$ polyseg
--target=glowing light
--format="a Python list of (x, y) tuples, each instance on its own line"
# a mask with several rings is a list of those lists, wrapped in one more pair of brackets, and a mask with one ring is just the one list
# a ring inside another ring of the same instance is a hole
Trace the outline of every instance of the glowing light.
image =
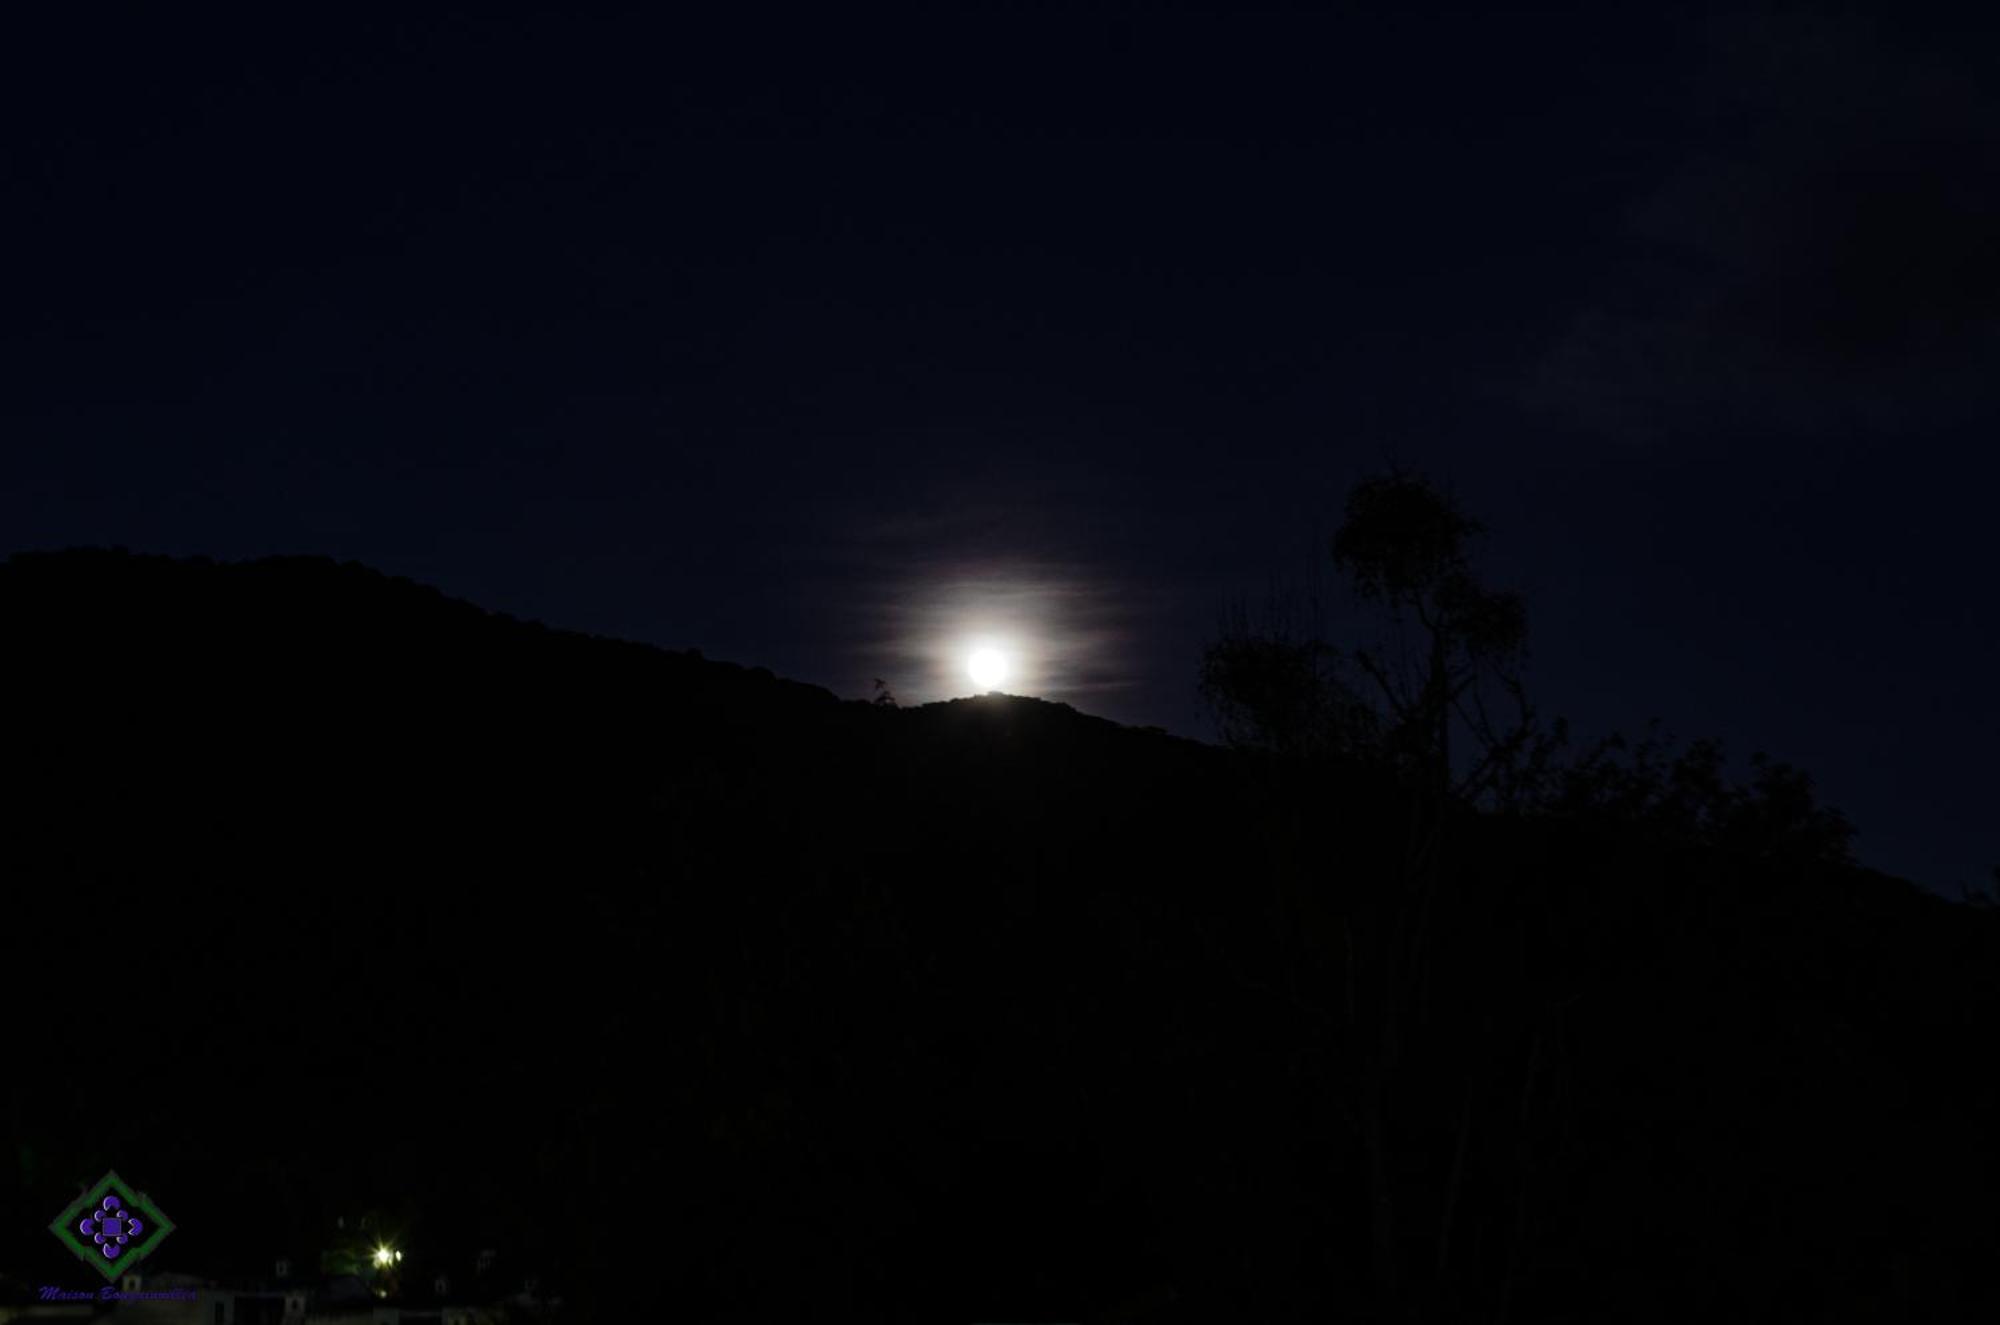
[(378, 1246), (374, 1253), (374, 1263), (378, 1266), (389, 1266), (399, 1255), (386, 1246)]
[(1007, 658), (1000, 650), (991, 646), (980, 646), (973, 650), (968, 659), (968, 672), (973, 682), (983, 689), (994, 689), (1005, 680), (1009, 671)]

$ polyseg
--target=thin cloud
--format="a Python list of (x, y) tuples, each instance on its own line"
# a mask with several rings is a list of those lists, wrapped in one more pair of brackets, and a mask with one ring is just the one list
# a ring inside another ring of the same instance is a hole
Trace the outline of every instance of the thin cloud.
[(1142, 591), (1108, 568), (1104, 549), (1092, 546), (1092, 524), (1077, 507), (1077, 492), (1049, 476), (1016, 478), (1012, 483), (942, 483), (908, 494), (915, 509), (886, 510), (855, 504), (831, 513), (824, 545), (836, 559), (824, 567), (823, 583), (838, 596), (843, 671), (858, 694), (880, 676), (906, 705), (976, 692), (965, 663), (979, 642), (998, 646), (1012, 664), (1002, 690), (1084, 705), (1124, 693), (1142, 684), (1138, 642), (1150, 613), (1158, 610), (1158, 591)]
[(1536, 367), (1523, 393), (1532, 406), (1608, 436), (1639, 442), (1695, 431), (1800, 435), (1836, 430), (1882, 433), (1965, 424), (1991, 413), (1987, 383), (2000, 329), (2000, 107), (1944, 53), (1903, 48), (1859, 20), (1798, 15), (1737, 20), (1714, 30), (1708, 67), (1697, 85), (1698, 146), (1630, 209), (1616, 264)]
[(975, 692), (964, 663), (975, 643), (992, 643), (1008, 656), (1014, 672), (1001, 689), (1067, 702), (1114, 695), (1138, 684), (1132, 652), (1144, 606), (1139, 596), (1080, 564), (1019, 559), (970, 562), (953, 558), (905, 565), (896, 576), (883, 579), (857, 605), (861, 628), (847, 651), (854, 660), (893, 674), (891, 684), (905, 702), (924, 702)]

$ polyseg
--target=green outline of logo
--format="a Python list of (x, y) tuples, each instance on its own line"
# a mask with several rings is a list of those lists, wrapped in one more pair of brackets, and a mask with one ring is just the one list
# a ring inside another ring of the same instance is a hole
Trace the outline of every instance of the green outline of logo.
[[(141, 1261), (175, 1230), (176, 1225), (142, 1193), (135, 1191), (112, 1170), (50, 1222), (49, 1228), (77, 1257), (97, 1270), (108, 1281), (114, 1281), (129, 1266)], [(86, 1210), (97, 1208), (106, 1195), (117, 1195), (125, 1209), (133, 1213), (146, 1224), (144, 1240), (116, 1259), (108, 1259), (77, 1238), (76, 1225)]]

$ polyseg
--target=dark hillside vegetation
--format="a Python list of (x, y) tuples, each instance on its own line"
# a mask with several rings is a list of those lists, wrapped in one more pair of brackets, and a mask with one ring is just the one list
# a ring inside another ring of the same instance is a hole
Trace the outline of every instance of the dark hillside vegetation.
[[(230, 565), (75, 551), (13, 558), (0, 571), (0, 632), (9, 662), (3, 834), (10, 1147), (0, 1170), (1, 1239), (0, 1270), (53, 1277), (43, 1220), (109, 1166), (157, 1194), (181, 1226), (158, 1268), (242, 1274), (309, 1243), (338, 1210), (392, 1210), (415, 1255), (443, 1263), (486, 1244), (514, 1248), (589, 1313), (641, 1296), (668, 1319), (1378, 1319), (1386, 1255), (1404, 1320), (1976, 1319), (1993, 1312), (2000, 1103), (1985, 1067), (2000, 1012), (2000, 919), (1854, 867), (1658, 841), (1599, 822), (1458, 812), (1445, 824), (1436, 893), (1417, 921), (1395, 892), (1411, 816), (1406, 794), (1338, 758), (1222, 750), (1013, 696), (904, 708), (853, 701), (734, 664), (514, 622), (354, 565), (299, 558)], [(1355, 1083), (1395, 1084), (1371, 1115)]]

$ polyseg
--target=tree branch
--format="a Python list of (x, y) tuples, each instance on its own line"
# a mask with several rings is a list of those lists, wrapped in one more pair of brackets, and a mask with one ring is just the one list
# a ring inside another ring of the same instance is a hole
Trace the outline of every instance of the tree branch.
[(1383, 692), (1384, 697), (1391, 707), (1393, 715), (1399, 723), (1408, 723), (1411, 719), (1410, 706), (1401, 699), (1376, 660), (1364, 650), (1356, 653), (1357, 662)]

